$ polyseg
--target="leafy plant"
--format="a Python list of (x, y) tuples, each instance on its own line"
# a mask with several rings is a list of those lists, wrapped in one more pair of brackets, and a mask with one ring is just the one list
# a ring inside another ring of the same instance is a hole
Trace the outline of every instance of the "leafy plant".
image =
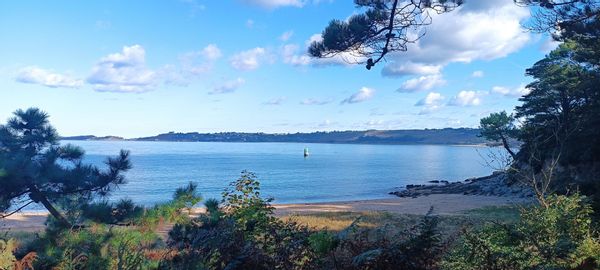
[(313, 269), (315, 265), (315, 257), (308, 240), (311, 233), (307, 228), (292, 222), (283, 222), (273, 216), (273, 208), (270, 204), (271, 199), (264, 200), (260, 196), (260, 185), (254, 174), (244, 171), (239, 179), (230, 184), (230, 188), (224, 192), (221, 206), (217, 200), (206, 200), (207, 213), (202, 215), (188, 223), (176, 224), (169, 233), (168, 245), (176, 255), (163, 263), (163, 267), (179, 268), (192, 266), (201, 269)]
[(598, 236), (592, 229), (590, 216), (593, 211), (582, 196), (576, 194), (571, 196), (564, 196), (552, 195), (547, 198), (547, 206), (542, 205), (524, 209), (521, 214), (521, 220), (515, 224), (507, 224), (493, 223), (476, 230), (467, 230), (458, 245), (445, 260), (444, 268), (450, 269), (572, 269), (585, 264), (595, 266), (600, 258), (600, 244)]
[(13, 268), (16, 261), (16, 259), (13, 254), (13, 252), (16, 247), (15, 243), (16, 244), (14, 239), (7, 239), (9, 240), (0, 239), (0, 269), (2, 270), (6, 270), (11, 269)]
[(358, 227), (360, 220), (355, 221), (347, 228), (336, 235), (340, 242), (332, 256), (333, 266), (337, 269), (437, 269), (448, 246), (448, 241), (443, 239), (438, 229), (438, 218), (432, 215), (431, 210), (416, 226), (397, 232), (392, 232), (397, 228), (391, 228), (386, 226), (372, 229)]

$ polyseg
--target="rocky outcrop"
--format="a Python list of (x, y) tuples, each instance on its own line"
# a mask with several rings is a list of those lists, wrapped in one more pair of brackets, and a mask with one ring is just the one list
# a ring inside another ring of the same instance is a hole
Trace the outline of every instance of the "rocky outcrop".
[(508, 175), (503, 172), (494, 172), (492, 175), (483, 177), (467, 179), (461, 182), (435, 181), (430, 181), (429, 184), (421, 185), (407, 185), (405, 189), (390, 192), (390, 194), (396, 195), (400, 197), (413, 197), (426, 196), (432, 194), (454, 194), (477, 195), (495, 196), (516, 197), (527, 198), (535, 196), (533, 192), (527, 185), (516, 182), (510, 181)]

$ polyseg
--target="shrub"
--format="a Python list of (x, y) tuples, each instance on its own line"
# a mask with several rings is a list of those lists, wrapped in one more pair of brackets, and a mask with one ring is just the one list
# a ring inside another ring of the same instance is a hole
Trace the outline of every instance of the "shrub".
[(108, 226), (101, 224), (94, 224), (87, 227), (70, 230), (64, 230), (57, 233), (47, 234), (41, 237), (33, 245), (38, 250), (39, 258), (35, 264), (35, 269), (156, 269), (161, 258), (153, 258), (145, 254), (161, 244), (157, 235), (151, 232), (141, 231), (131, 227)]
[(190, 221), (189, 212), (190, 208), (198, 204), (202, 199), (201, 195), (197, 191), (197, 187), (194, 183), (190, 182), (187, 186), (177, 189), (174, 194), (173, 199), (169, 202), (162, 204), (158, 204), (149, 209), (146, 209), (142, 215), (134, 221), (134, 224), (140, 226), (146, 230), (154, 230), (159, 225), (165, 222), (176, 223), (186, 223)]
[(565, 196), (552, 195), (547, 198), (547, 206), (536, 206), (522, 210), (521, 219), (518, 223), (511, 225), (495, 223), (487, 225), (480, 229), (465, 232), (464, 236), (457, 246), (449, 255), (443, 266), (448, 269), (571, 269), (584, 265), (595, 265), (600, 258), (600, 243), (598, 237), (591, 228), (591, 207), (585, 202), (585, 198), (577, 194), (569, 197)]
[(193, 185), (189, 185), (185, 188), (179, 189), (171, 202), (156, 206), (146, 211), (129, 200), (122, 200), (116, 203), (100, 202), (86, 205), (80, 212), (84, 214), (84, 219), (89, 220), (82, 226), (77, 226), (67, 229), (62, 226), (51, 216), (47, 220), (46, 232), (30, 244), (27, 250), (39, 252), (39, 259), (35, 262), (36, 269), (158, 269), (159, 263), (167, 254), (162, 241), (153, 230), (161, 221), (175, 221), (182, 222), (191, 220), (182, 208), (196, 204), (200, 199)]
[(264, 233), (268, 226), (278, 221), (273, 215), (274, 207), (271, 206), (272, 198), (263, 199), (260, 195), (260, 184), (253, 172), (243, 171), (240, 178), (229, 185), (229, 189), (225, 190), (222, 194), (223, 197), (222, 202), (227, 212), (227, 216), (233, 219), (237, 223), (238, 227), (248, 234), (257, 234)]
[(273, 208), (270, 204), (270, 199), (265, 200), (260, 197), (260, 185), (254, 174), (244, 171), (239, 179), (231, 184), (229, 189), (223, 193), (222, 208), (216, 200), (208, 200), (205, 204), (207, 208), (207, 213), (202, 215), (188, 223), (176, 224), (169, 234), (168, 246), (177, 254), (163, 263), (162, 268), (174, 268), (213, 269), (315, 269), (315, 255), (311, 248), (308, 240), (311, 233), (307, 228), (291, 222), (283, 222), (273, 216)]
[(8, 240), (0, 239), (0, 269), (2, 270), (6, 270), (11, 269), (13, 268), (16, 261), (16, 259), (13, 254), (13, 252), (16, 248), (15, 242), (12, 238)]
[(337, 234), (339, 244), (332, 254), (329, 268), (344, 269), (438, 269), (439, 265), (448, 246), (448, 242), (443, 240), (438, 229), (438, 218), (432, 215), (430, 211), (416, 226), (395, 233), (396, 228), (390, 228), (386, 226), (374, 229), (362, 228), (358, 226), (360, 220), (356, 220), (347, 228)]

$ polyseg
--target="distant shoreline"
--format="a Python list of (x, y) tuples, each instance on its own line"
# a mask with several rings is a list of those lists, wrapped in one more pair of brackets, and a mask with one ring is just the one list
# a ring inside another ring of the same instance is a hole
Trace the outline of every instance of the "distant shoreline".
[(234, 132), (206, 133), (190, 132), (186, 133), (176, 132), (163, 133), (155, 136), (135, 138), (126, 138), (115, 136), (108, 136), (98, 137), (94, 135), (89, 135), (62, 137), (61, 140), (92, 141), (138, 141), (181, 142), (245, 142), (260, 143), (264, 142), (277, 143), (313, 143), (336, 144), (362, 144), (385, 145), (450, 145), (473, 146), (486, 146), (491, 144), (480, 136), (480, 129), (464, 128), (446, 128), (441, 129), (401, 130), (380, 130), (346, 131), (317, 132), (307, 133), (252, 133)]
[(421, 143), (380, 143), (358, 142), (309, 142), (287, 141), (221, 141), (180, 141), (158, 140), (139, 140), (133, 139), (111, 140), (81, 140), (65, 138), (61, 138), (61, 141), (82, 141), (105, 142), (161, 142), (184, 143), (283, 143), (314, 144), (355, 145), (402, 145), (411, 146), (409, 145), (420, 146), (428, 145), (437, 146), (444, 146), (467, 147), (493, 147), (498, 145), (487, 144), (483, 143), (477, 144), (463, 144)]

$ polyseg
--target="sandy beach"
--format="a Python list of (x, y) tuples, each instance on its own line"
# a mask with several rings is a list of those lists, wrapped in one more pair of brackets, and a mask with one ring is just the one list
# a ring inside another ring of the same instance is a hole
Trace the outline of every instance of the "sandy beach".
[[(295, 214), (303, 214), (325, 212), (354, 212), (377, 211), (384, 211), (396, 214), (425, 214), (433, 206), (434, 210), (433, 213), (439, 215), (459, 215), (469, 210), (490, 206), (497, 206), (518, 204), (528, 202), (524, 198), (451, 194), (433, 194), (433, 195), (411, 198), (394, 197), (387, 199), (365, 200), (337, 202), (317, 203), (275, 204), (277, 216), (285, 216)], [(46, 219), (47, 213), (41, 212), (25, 212), (16, 214), (0, 220), (0, 231), (12, 230), (13, 231), (40, 231), (44, 229), (44, 223)], [(199, 212), (203, 210), (198, 209)]]

